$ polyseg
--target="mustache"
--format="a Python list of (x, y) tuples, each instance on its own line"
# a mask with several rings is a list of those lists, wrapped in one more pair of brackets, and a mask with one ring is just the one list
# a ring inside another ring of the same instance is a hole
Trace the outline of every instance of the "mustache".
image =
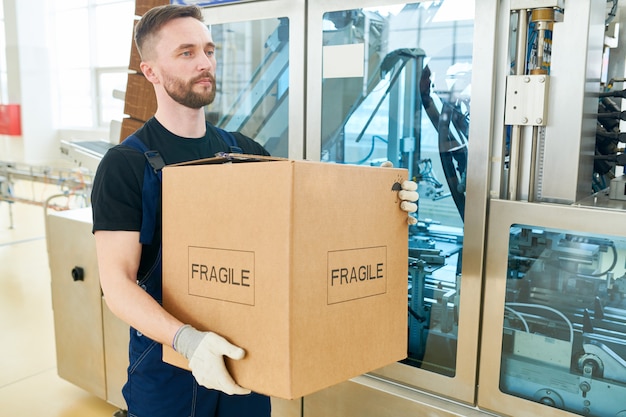
[(212, 73), (208, 72), (205, 72), (195, 77), (191, 80), (193, 84), (194, 83), (202, 79), (210, 79), (210, 80), (215, 86), (215, 77)]

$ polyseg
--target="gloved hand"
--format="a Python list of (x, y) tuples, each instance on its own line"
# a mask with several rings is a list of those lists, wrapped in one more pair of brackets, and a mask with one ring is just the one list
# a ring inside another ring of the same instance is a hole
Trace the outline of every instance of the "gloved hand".
[(238, 360), (245, 356), (244, 350), (230, 343), (222, 337), (212, 332), (201, 332), (189, 325), (184, 325), (177, 332), (174, 338), (173, 345), (174, 349), (188, 359), (193, 375), (199, 384), (210, 389), (215, 389), (230, 395), (234, 394), (241, 395), (249, 394), (251, 391), (237, 385), (230, 375), (225, 365), (223, 356)]
[[(417, 211), (417, 205), (415, 202), (419, 200), (419, 195), (417, 191), (417, 183), (413, 181), (407, 180), (401, 184), (401, 190), (398, 191), (398, 196), (401, 201), (400, 208), (408, 213), (413, 213)], [(411, 225), (417, 224), (417, 220), (415, 217), (408, 215), (407, 222)], [(393, 163), (389, 161), (386, 161), (381, 164), (381, 167), (393, 167)]]

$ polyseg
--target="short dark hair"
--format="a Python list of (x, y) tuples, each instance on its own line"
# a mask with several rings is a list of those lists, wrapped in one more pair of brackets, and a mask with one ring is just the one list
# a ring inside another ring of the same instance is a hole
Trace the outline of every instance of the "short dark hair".
[(203, 17), (201, 9), (195, 5), (184, 5), (169, 4), (155, 7), (147, 11), (140, 19), (135, 27), (134, 40), (140, 55), (143, 60), (145, 41), (155, 35), (164, 25), (170, 21), (178, 18), (191, 17), (203, 22)]

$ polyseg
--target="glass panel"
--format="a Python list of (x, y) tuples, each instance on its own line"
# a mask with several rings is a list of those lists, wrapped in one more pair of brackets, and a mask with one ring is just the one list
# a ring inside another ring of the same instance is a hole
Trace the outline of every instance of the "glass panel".
[(6, 50), (6, 35), (5, 24), (4, 20), (0, 20), (0, 51), (2, 51), (2, 53), (0, 53), (0, 70), (5, 71), (7, 71), (8, 65), (7, 67)]
[(207, 6), (212, 6), (230, 3), (238, 3), (246, 1), (253, 1), (251, 0), (171, 0), (170, 3), (175, 4), (194, 4), (202, 7)]
[(330, 12), (323, 16), (322, 148), (322, 161), (341, 163), (377, 165), (389, 159), (396, 167), (408, 168), (410, 178), (419, 183), (419, 224), (410, 228), (409, 245), (409, 283), (408, 294), (409, 340), (406, 364), (450, 376), (456, 373), (458, 310), (459, 304), (469, 117), (474, 1), (445, 0)]
[(0, 103), (7, 103), (9, 102), (8, 97), (8, 76), (7, 72), (3, 71), (0, 71)]
[(623, 414), (626, 389), (626, 273), (624, 261), (626, 257), (626, 238), (517, 224), (510, 228), (507, 278), (500, 381), (500, 388), (503, 392), (586, 416), (617, 416)]
[[(124, 2), (128, 3), (128, 0), (91, 0), (91, 4), (100, 5), (110, 4), (115, 3), (124, 3)], [(134, 11), (134, 1), (130, 1), (131, 5), (133, 5), (133, 13)]]
[(98, 72), (98, 93), (99, 115), (98, 122), (101, 127), (109, 127), (112, 120), (122, 121), (124, 115), (124, 100), (114, 97), (114, 90), (121, 93), (125, 91), (128, 77), (128, 70), (124, 68), (117, 71)]
[(90, 64), (90, 52), (92, 49), (89, 42), (89, 16), (87, 8), (81, 9), (74, 9), (57, 13), (55, 25), (56, 31), (56, 40), (54, 44), (56, 47), (56, 61), (61, 68), (77, 68), (82, 67), (87, 68)]
[[(4, 20), (0, 20), (0, 103), (8, 103), (8, 69), (6, 53), (6, 39), (5, 24)], [(3, 4), (0, 0), (0, 6)]]
[[(129, 57), (133, 36), (133, 24), (135, 7), (134, 2), (117, 3), (103, 6), (99, 6), (95, 8), (96, 49), (97, 53), (96, 61), (96, 67), (109, 67), (124, 66), (128, 67)], [(115, 30), (110, 30), (114, 24)]]
[(54, 1), (52, 2), (53, 6), (58, 11), (72, 9), (76, 8), (87, 7), (88, 3), (88, 0), (65, 0), (61, 1)]
[(59, 122), (60, 126), (69, 127), (92, 127), (94, 124), (94, 117), (91, 85), (91, 71), (88, 69), (80, 69), (78, 70), (65, 70), (60, 72), (58, 76), (59, 77), (58, 90), (64, 92), (59, 97)]
[(263, 145), (273, 156), (288, 157), (288, 124), (289, 84), (289, 18), (271, 18), (259, 20), (211, 25), (212, 38), (217, 46), (217, 92), (215, 102), (207, 107), (207, 120), (228, 131), (238, 131), (254, 139)]

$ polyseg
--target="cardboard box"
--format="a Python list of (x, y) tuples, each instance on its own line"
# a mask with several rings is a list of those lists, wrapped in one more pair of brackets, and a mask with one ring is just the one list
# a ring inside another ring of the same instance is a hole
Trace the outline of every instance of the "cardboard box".
[(144, 14), (149, 10), (154, 7), (164, 5), (171, 3), (169, 0), (135, 0), (135, 15), (140, 16)]
[(126, 117), (122, 119), (120, 133), (119, 142), (121, 142), (140, 128), (142, 127), (145, 121), (138, 120), (130, 117)]
[[(273, 159), (268, 162), (184, 165), (166, 167), (163, 171), (163, 300), (165, 308), (181, 320), (203, 330), (214, 331), (246, 350), (246, 357), (239, 361), (226, 360), (229, 370), (239, 384), (254, 391), (285, 399), (297, 398), (405, 358), (407, 347), (407, 213), (400, 211), (397, 189), (407, 170)], [(168, 347), (164, 347), (164, 361), (186, 368), (188, 361)]]
[(124, 113), (132, 118), (143, 121), (146, 121), (154, 115), (157, 109), (156, 97), (153, 85), (140, 73), (138, 74), (128, 74), (125, 96), (125, 100)]
[[(130, 53), (129, 64), (128, 69), (134, 71), (139, 74), (142, 74), (140, 66), (141, 62), (141, 58), (135, 42), (133, 37), (130, 41)], [(138, 21), (138, 20), (135, 20), (133, 26), (133, 34)]]

